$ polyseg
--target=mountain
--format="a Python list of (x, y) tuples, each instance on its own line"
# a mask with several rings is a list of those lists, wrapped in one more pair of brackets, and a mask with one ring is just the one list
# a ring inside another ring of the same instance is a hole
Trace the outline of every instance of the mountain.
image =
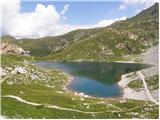
[(10, 36), (2, 36), (2, 42), (7, 42), (16, 44), (20, 46), (26, 50), (31, 52), (31, 55), (35, 56), (39, 56), (42, 57), (51, 54), (55, 53), (70, 45), (70, 44), (75, 42), (86, 37), (95, 32), (96, 32), (97, 29), (85, 29), (83, 30), (77, 30), (70, 32), (67, 34), (59, 36), (53, 37), (47, 37), (36, 39), (23, 39), (17, 40)]
[(143, 52), (148, 48), (154, 45), (158, 44), (159, 18), (159, 5), (160, 4), (156, 3), (149, 8), (144, 10), (135, 16), (126, 20), (116, 22), (109, 26), (101, 28), (91, 29), (81, 29), (70, 32), (64, 35), (53, 37), (49, 37), (41, 38), (37, 40), (33, 39), (29, 39), (13, 40), (13, 38), (6, 36), (2, 37), (2, 41), (6, 41), (10, 42), (10, 41), (21, 46), (25, 50), (30, 51), (32, 56), (39, 56), (49, 60), (112, 60), (110, 61), (117, 60), (129, 59), (131, 55), (132, 56), (139, 54)]

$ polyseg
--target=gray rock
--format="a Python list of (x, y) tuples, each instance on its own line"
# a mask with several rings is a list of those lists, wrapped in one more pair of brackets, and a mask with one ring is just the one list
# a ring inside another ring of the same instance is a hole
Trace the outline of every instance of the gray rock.
[(26, 74), (27, 72), (25, 68), (23, 67), (17, 67), (10, 73), (14, 74), (18, 74), (16, 73), (22, 74)]
[(1, 68), (0, 69), (0, 76), (5, 76), (6, 74), (5, 70)]

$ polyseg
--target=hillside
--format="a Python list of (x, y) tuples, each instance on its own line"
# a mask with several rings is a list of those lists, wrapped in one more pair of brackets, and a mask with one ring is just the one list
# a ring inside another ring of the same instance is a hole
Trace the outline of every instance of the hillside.
[(47, 56), (47, 60), (48, 59), (69, 60), (107, 60), (111, 61), (116, 60), (121, 60), (130, 59), (129, 55), (136, 55), (145, 51), (145, 49), (150, 47), (158, 43), (158, 13), (158, 3), (156, 3), (156, 4), (149, 8), (143, 11), (136, 16), (135, 16), (124, 21), (120, 21), (115, 23), (108, 27), (99, 29), (96, 33), (94, 33), (87, 37), (77, 42), (66, 48), (61, 52), (57, 53), (54, 55)]
[(2, 36), (2, 42), (7, 42), (19, 45), (20, 46), (25, 50), (29, 50), (31, 53), (31, 55), (36, 56), (42, 57), (47, 55), (55, 53), (70, 45), (70, 44), (75, 42), (88, 36), (96, 31), (98, 29), (93, 29), (89, 30), (77, 30), (70, 32), (67, 34), (59, 36), (53, 37), (47, 37), (36, 39), (27, 39), (29, 38), (17, 40), (10, 36)]
[(78, 30), (73, 31), (61, 36), (52, 37), (48, 37), (37, 39), (26, 39), (16, 40), (11, 37), (7, 36), (2, 37), (2, 41), (14, 42), (20, 46), (25, 50), (29, 50), (33, 56), (45, 57), (43, 59), (52, 60), (107, 60), (128, 60), (132, 59), (132, 56), (139, 54), (143, 52), (148, 48), (158, 43), (158, 33), (159, 15), (158, 11), (159, 7), (158, 3), (155, 3), (154, 5), (147, 9), (141, 12), (137, 15), (124, 21), (118, 21), (107, 27), (101, 28), (92, 29)]
[[(17, 40), (10, 36), (3, 36), (0, 47), (1, 61), (0, 73), (1, 79), (1, 118), (4, 119), (136, 119), (159, 119), (159, 74), (158, 70), (159, 66), (158, 55), (159, 48), (158, 33), (159, 29), (158, 26), (159, 22), (158, 3), (156, 4), (133, 17), (123, 21), (118, 21), (107, 27), (92, 29), (84, 29), (72, 31), (64, 35), (52, 37), (48, 37), (36, 39), (21, 39)], [(93, 96), (86, 92), (80, 91), (70, 88), (70, 86), (73, 82), (94, 93)], [(120, 92), (120, 94), (110, 97), (103, 97), (97, 96), (97, 90), (109, 94), (116, 91)], [(46, 60), (57, 60), (58, 62), (49, 62)], [(130, 59), (137, 63), (128, 63)], [(71, 61), (88, 61), (86, 62), (69, 62)], [(58, 69), (57, 65), (65, 69)], [(110, 87), (115, 87), (119, 89), (110, 89)], [(111, 64), (106, 62), (106, 61), (112, 61)], [(120, 61), (120, 63), (112, 62), (114, 61)], [(123, 63), (122, 60), (129, 60)], [(71, 67), (67, 67), (71, 63)], [(103, 89), (103, 87), (107, 87), (107, 89)], [(55, 63), (56, 65), (52, 66)]]

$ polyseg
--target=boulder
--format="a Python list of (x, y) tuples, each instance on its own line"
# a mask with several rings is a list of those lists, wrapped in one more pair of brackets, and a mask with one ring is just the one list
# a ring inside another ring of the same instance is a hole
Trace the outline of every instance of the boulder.
[(19, 47), (15, 49), (16, 53), (20, 54), (24, 54), (26, 52), (20, 47)]
[(5, 76), (6, 74), (5, 70), (1, 68), (0, 69), (0, 76)]
[(10, 73), (15, 74), (17, 73), (22, 74), (26, 74), (27, 72), (25, 68), (23, 67), (17, 67)]

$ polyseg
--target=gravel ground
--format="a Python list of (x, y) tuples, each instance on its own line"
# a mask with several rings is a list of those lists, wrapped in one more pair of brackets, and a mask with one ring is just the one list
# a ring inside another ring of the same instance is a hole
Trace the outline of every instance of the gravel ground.
[[(159, 75), (159, 44), (155, 45), (157, 46), (152, 47), (149, 49), (144, 53), (139, 56), (139, 59), (142, 63), (153, 64), (154, 66), (147, 69), (145, 69), (141, 71), (144, 75), (146, 77), (150, 77), (155, 75)], [(150, 91), (152, 96), (155, 97), (153, 98), (159, 101), (159, 88), (158, 90), (152, 91)], [(159, 84), (158, 82), (157, 84)]]
[[(149, 68), (145, 69), (144, 69), (140, 71), (144, 76), (146, 78), (156, 75), (159, 75), (159, 56), (158, 58), (159, 54), (159, 44), (155, 46), (150, 48), (151, 49), (146, 50), (146, 52), (138, 56), (138, 59), (137, 59), (139, 63), (152, 64), (153, 66)], [(118, 83), (123, 89), (124, 87), (124, 93), (123, 97), (126, 98), (130, 99), (145, 100), (149, 100), (145, 90), (136, 91), (128, 87), (127, 84), (128, 84), (132, 81), (137, 80), (138, 75), (135, 76), (134, 73), (131, 73), (127, 74), (120, 76), (122, 77), (120, 82)], [(152, 90), (150, 91), (151, 95), (155, 100), (159, 101), (159, 89), (155, 90)], [(131, 76), (129, 77), (126, 76)]]
[(159, 63), (159, 58), (158, 60), (159, 56), (159, 44), (158, 44), (155, 46), (150, 48), (144, 53), (139, 56), (139, 60), (144, 63), (157, 65), (158, 67)]

